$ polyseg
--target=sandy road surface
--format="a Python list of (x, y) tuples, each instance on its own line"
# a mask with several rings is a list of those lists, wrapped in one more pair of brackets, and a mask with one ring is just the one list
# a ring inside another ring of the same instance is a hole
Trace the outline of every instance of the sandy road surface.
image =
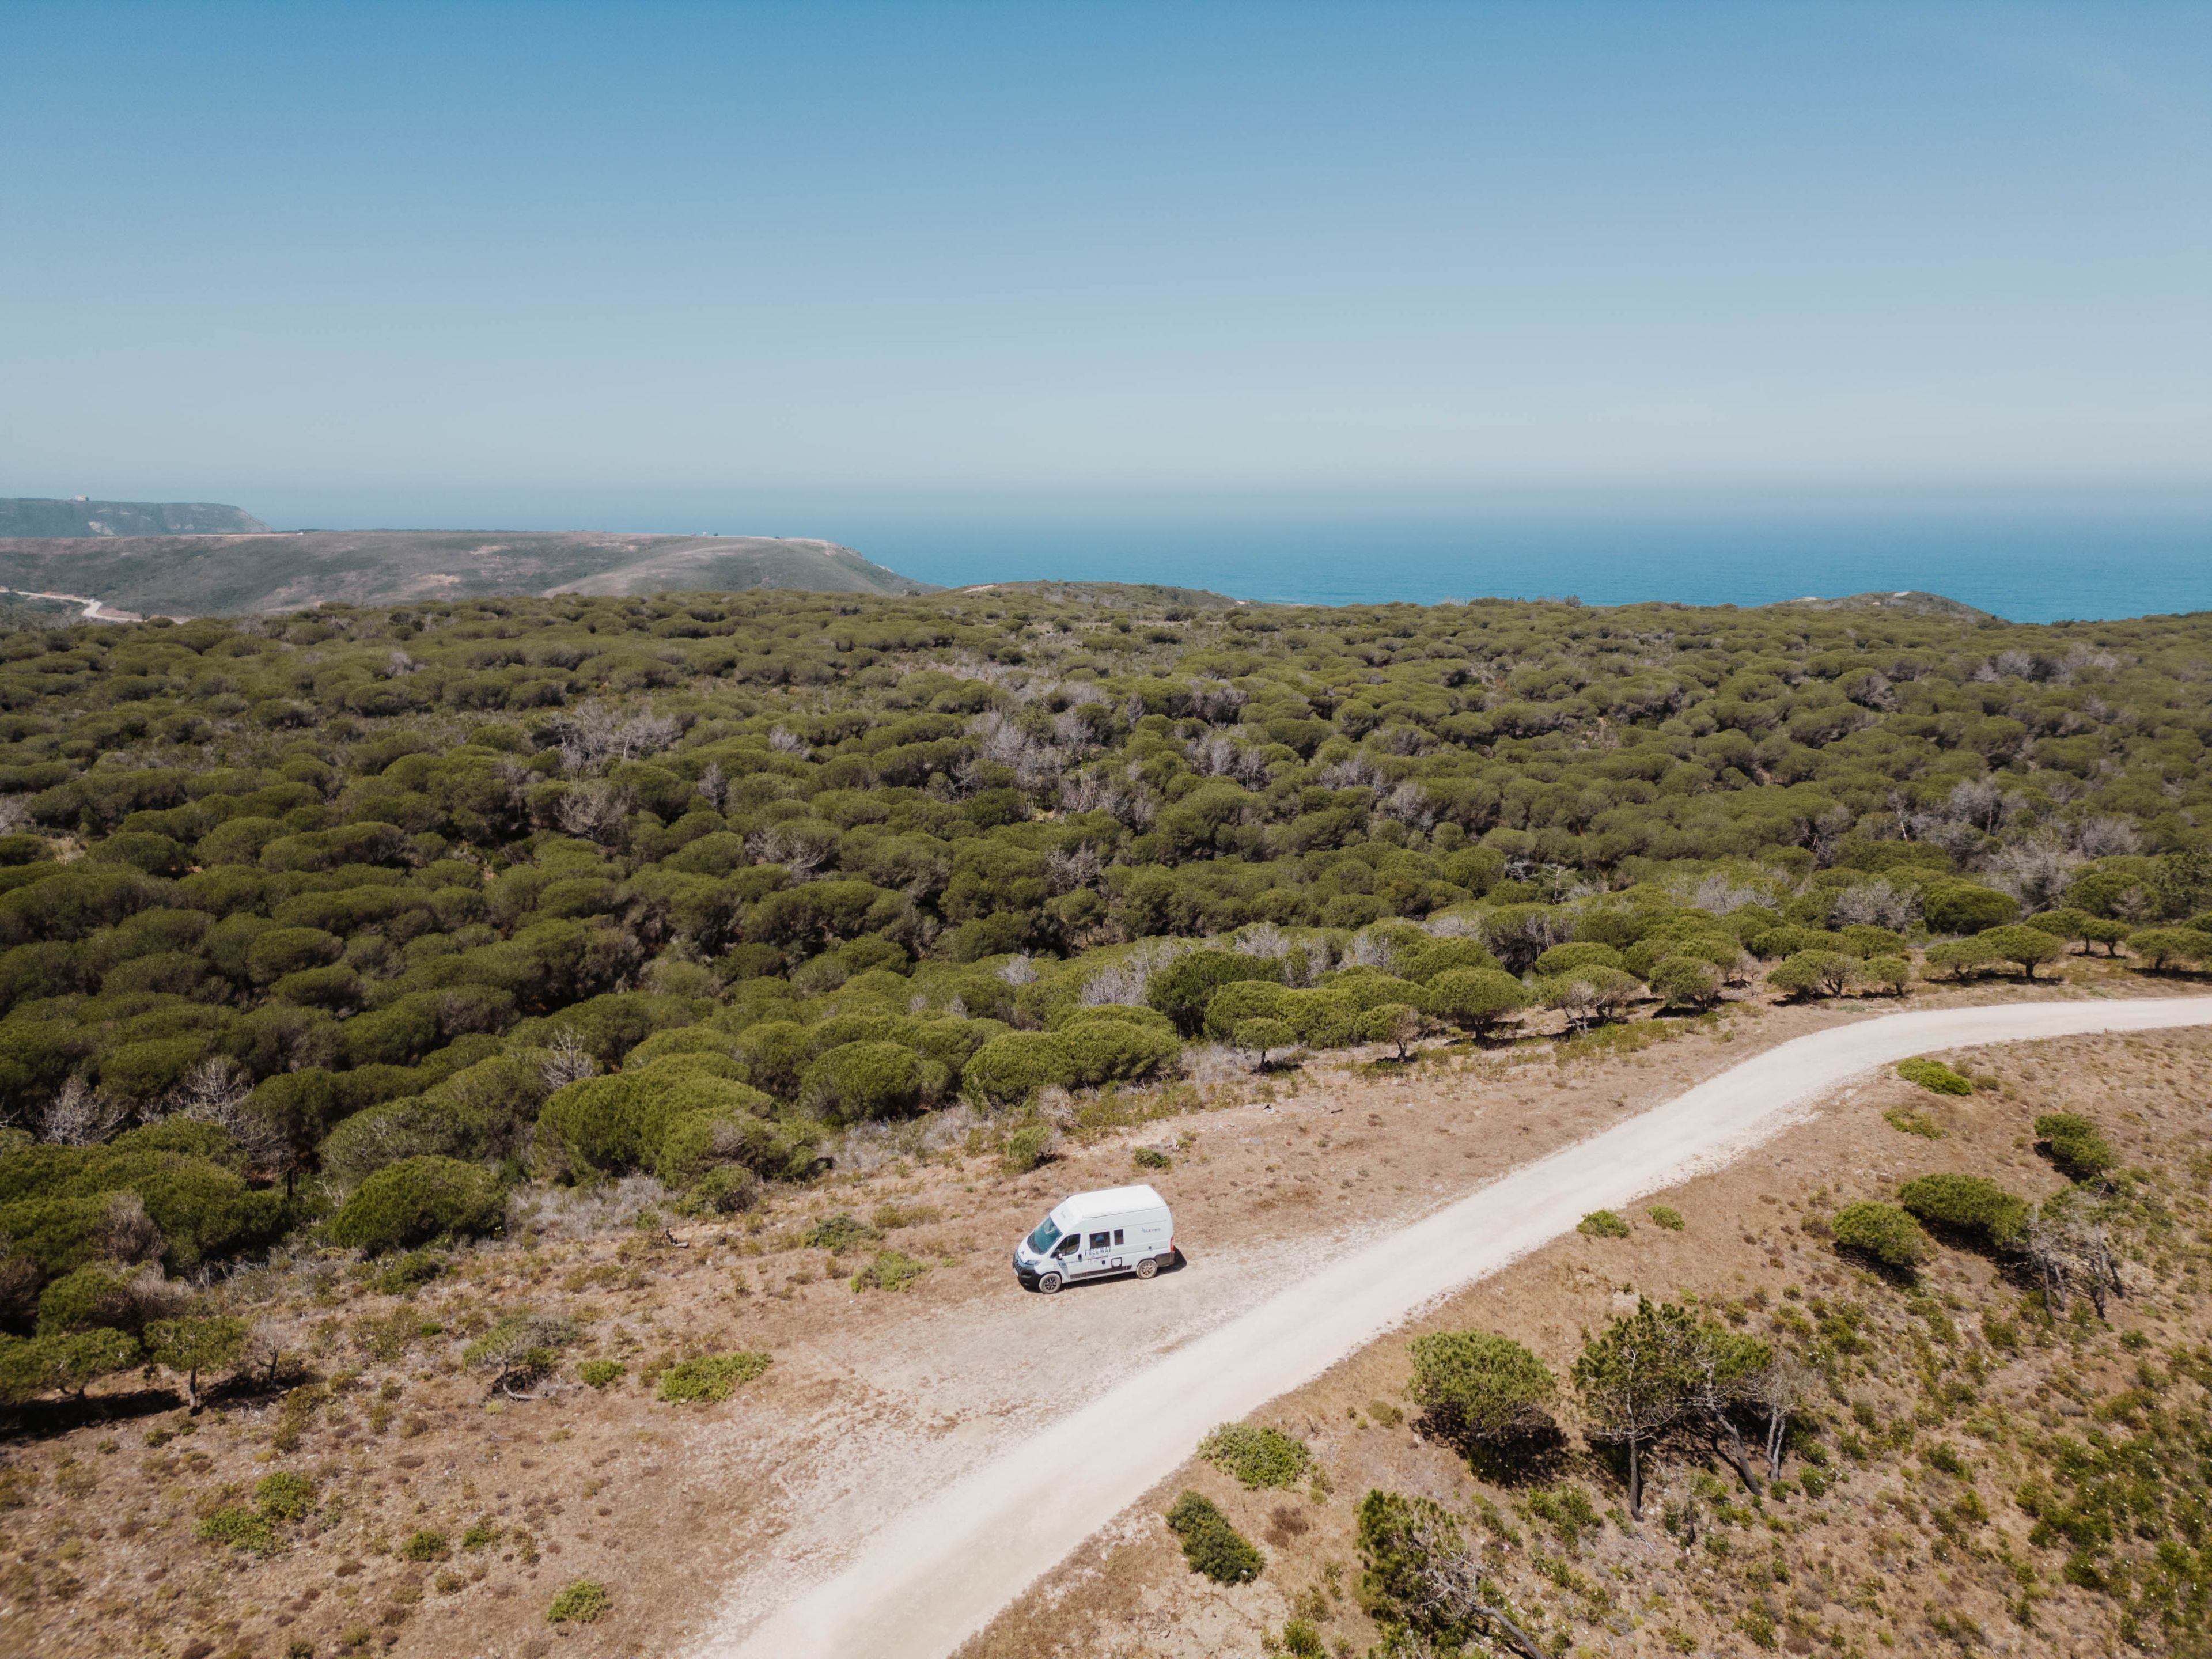
[[(1187, 1459), (1204, 1432), (1307, 1382), (1434, 1302), (1548, 1243), (1594, 1208), (1615, 1206), (1724, 1163), (1796, 1121), (1844, 1080), (1917, 1054), (1996, 1042), (2212, 1024), (2212, 996), (2135, 1000), (2041, 1002), (1904, 1013), (1826, 1030), (1779, 1045), (1611, 1129), (1526, 1165), (1412, 1224), (1300, 1276), (1267, 1299), (1170, 1352), (988, 1462), (936, 1490), (917, 1480), (914, 1504), (884, 1522), (846, 1566), (761, 1620), (733, 1609), (698, 1649), (715, 1659), (933, 1659), (950, 1653), (1010, 1601)], [(1039, 1344), (1038, 1365), (1115, 1364), (1115, 1356), (1077, 1354), (1054, 1341)], [(1122, 1350), (1119, 1363), (1141, 1364), (1145, 1351)]]

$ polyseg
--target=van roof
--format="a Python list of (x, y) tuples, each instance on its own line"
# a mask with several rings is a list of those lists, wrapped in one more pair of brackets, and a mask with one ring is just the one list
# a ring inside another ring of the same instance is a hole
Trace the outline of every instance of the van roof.
[(1073, 1194), (1062, 1200), (1052, 1213), (1071, 1220), (1100, 1215), (1123, 1212), (1143, 1208), (1166, 1208), (1165, 1200), (1147, 1183)]

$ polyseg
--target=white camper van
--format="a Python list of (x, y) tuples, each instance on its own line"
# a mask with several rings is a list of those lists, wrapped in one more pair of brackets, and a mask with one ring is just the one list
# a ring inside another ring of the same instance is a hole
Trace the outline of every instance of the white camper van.
[(1176, 1249), (1171, 1214), (1164, 1199), (1147, 1184), (1074, 1194), (1063, 1200), (1014, 1249), (1013, 1268), (1024, 1286), (1051, 1295), (1070, 1280), (1129, 1273), (1146, 1280), (1173, 1260)]

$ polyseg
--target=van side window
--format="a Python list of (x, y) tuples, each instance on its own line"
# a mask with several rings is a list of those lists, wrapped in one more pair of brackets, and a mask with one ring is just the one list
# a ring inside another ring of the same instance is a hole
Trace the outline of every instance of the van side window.
[(1117, 1229), (1113, 1231), (1112, 1239), (1113, 1245), (1121, 1246), (1124, 1241), (1124, 1230)]
[(1109, 1242), (1110, 1235), (1104, 1231), (1091, 1234), (1089, 1243), (1091, 1249), (1097, 1249), (1106, 1248)]
[(1060, 1243), (1054, 1253), (1056, 1257), (1064, 1257), (1074, 1255), (1081, 1248), (1082, 1240), (1080, 1234), (1071, 1234)]

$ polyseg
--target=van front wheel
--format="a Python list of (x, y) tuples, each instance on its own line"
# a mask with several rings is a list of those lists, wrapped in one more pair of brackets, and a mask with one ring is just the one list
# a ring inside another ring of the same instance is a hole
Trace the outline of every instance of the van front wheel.
[(1054, 1294), (1061, 1290), (1064, 1280), (1059, 1273), (1047, 1273), (1040, 1276), (1038, 1286), (1040, 1292), (1048, 1295)]
[(1139, 1279), (1148, 1280), (1155, 1276), (1158, 1269), (1158, 1258), (1145, 1258), (1139, 1262), (1134, 1270), (1136, 1275)]

